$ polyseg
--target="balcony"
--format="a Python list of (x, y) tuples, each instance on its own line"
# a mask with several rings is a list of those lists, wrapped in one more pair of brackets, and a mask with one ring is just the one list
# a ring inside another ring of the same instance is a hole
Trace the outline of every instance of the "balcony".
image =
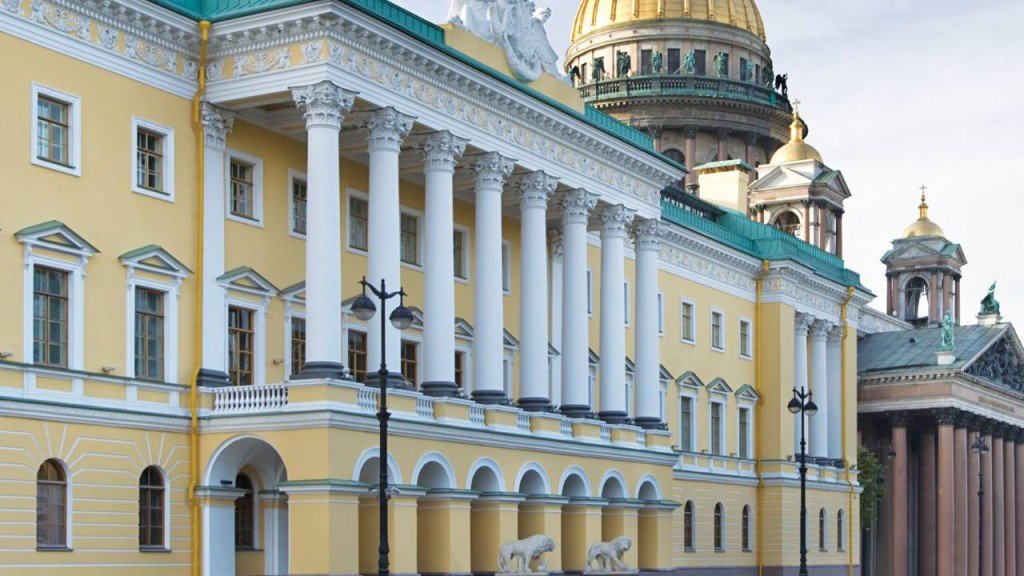
[(792, 109), (788, 99), (770, 88), (732, 79), (690, 75), (677, 76), (637, 76), (626, 78), (607, 79), (578, 86), (581, 97), (587, 103), (595, 103), (632, 98), (676, 96), (736, 100), (774, 107), (790, 113)]

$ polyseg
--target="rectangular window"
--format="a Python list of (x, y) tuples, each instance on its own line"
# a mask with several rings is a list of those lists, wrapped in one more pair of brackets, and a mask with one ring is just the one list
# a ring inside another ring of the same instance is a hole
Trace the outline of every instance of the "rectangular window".
[(630, 418), (635, 418), (634, 395), (634, 376), (628, 374), (625, 381), (625, 399), (626, 411)]
[(694, 418), (693, 410), (694, 400), (688, 397), (680, 397), (681, 410), (680, 431), (680, 449), (684, 451), (694, 451), (692, 431)]
[(68, 290), (69, 276), (67, 272), (35, 265), (33, 274), (34, 291), (33, 296), (33, 363), (66, 368), (68, 364), (69, 304)]
[(506, 394), (510, 397), (512, 396), (513, 368), (513, 359), (507, 352), (503, 359), (503, 388)]
[(66, 166), (71, 166), (70, 133), (70, 113), (71, 105), (67, 102), (61, 101), (49, 96), (39, 95), (37, 101), (37, 159)]
[(587, 75), (588, 67), (587, 63), (582, 63), (580, 66), (580, 75), (581, 77), (579, 81), (582, 84), (586, 84), (589, 80), (588, 73)]
[(305, 235), (307, 228), (307, 181), (297, 178), (293, 178), (291, 184), (291, 231), (296, 234)]
[(417, 217), (406, 213), (402, 213), (400, 220), (401, 237), (400, 241), (401, 261), (406, 264), (419, 265), (418, 238), (418, 231), (419, 221)]
[(455, 229), (453, 239), (454, 273), (455, 277), (465, 280), (468, 279), (468, 257), (467, 250), (468, 246), (466, 239), (466, 231)]
[(719, 455), (723, 455), (723, 424), (722, 420), (723, 412), (723, 405), (714, 401), (711, 405), (711, 450), (712, 454)]
[(510, 268), (511, 264), (511, 245), (507, 242), (503, 241), (502, 246), (502, 285), (503, 291), (508, 295), (511, 291), (511, 272)]
[(401, 341), (401, 372), (405, 381), (414, 386), (417, 384), (417, 343), (405, 340)]
[(456, 351), (454, 355), (455, 383), (458, 389), (462, 390), (465, 385), (465, 362), (466, 352)]
[(724, 333), (724, 314), (716, 311), (712, 311), (711, 318), (711, 345), (713, 349), (720, 350), (725, 350)]
[(353, 330), (350, 330), (348, 334), (348, 367), (354, 380), (360, 382), (364, 382), (367, 374), (367, 340), (366, 333)]
[(302, 370), (304, 366), (306, 354), (305, 337), (306, 339), (306, 322), (304, 318), (292, 317), (291, 322), (290, 331), (291, 335), (290, 339), (291, 371), (292, 376), (298, 375)]
[(751, 323), (746, 320), (741, 320), (739, 328), (740, 332), (740, 355), (745, 358), (750, 358), (752, 354), (751, 349), (752, 338), (751, 329)]
[(658, 329), (659, 335), (664, 335), (665, 330), (664, 309), (664, 294), (661, 292), (657, 292), (657, 303), (658, 325)]
[(588, 315), (593, 315), (594, 311), (593, 276), (592, 270), (589, 267), (586, 272), (587, 308)]
[(667, 50), (667, 72), (671, 75), (678, 75), (681, 71), (681, 64), (680, 49), (676, 48), (671, 48)]
[(648, 75), (652, 74), (652, 50), (648, 49), (643, 49), (645, 50), (641, 50), (641, 75)]
[(744, 58), (740, 58), (740, 81), (749, 81), (750, 79), (747, 75), (747, 60)]
[(749, 420), (750, 410), (747, 408), (741, 408), (738, 413), (738, 428), (739, 458), (750, 458), (749, 448)]
[(706, 75), (706, 50), (694, 50), (695, 62), (695, 75)]
[(694, 317), (695, 309), (693, 304), (689, 302), (681, 301), (680, 328), (681, 340), (686, 342), (693, 343), (696, 339)]
[(137, 131), (136, 144), (136, 185), (147, 190), (158, 192), (164, 192), (164, 136), (153, 131), (140, 127)]
[(229, 306), (229, 380), (233, 386), (252, 385), (254, 381), (255, 323), (255, 311), (235, 306)]
[(628, 281), (624, 281), (624, 287), (623, 291), (624, 297), (624, 322), (626, 326), (630, 325), (630, 321), (631, 317), (630, 312), (630, 285)]
[(229, 198), (231, 215), (255, 221), (254, 182), (254, 165), (238, 159), (232, 158), (230, 162), (230, 194)]
[(137, 377), (152, 380), (164, 380), (164, 293), (155, 290), (136, 287), (135, 292), (135, 373)]
[(368, 250), (368, 205), (367, 201), (360, 198), (350, 197), (349, 202), (349, 246), (354, 249), (364, 251)]

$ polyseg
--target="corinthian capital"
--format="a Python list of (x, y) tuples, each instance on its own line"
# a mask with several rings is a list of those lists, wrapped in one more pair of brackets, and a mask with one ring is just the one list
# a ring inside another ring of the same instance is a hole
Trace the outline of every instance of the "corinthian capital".
[(560, 261), (563, 255), (564, 241), (564, 236), (562, 231), (557, 229), (553, 229), (548, 231), (549, 249), (551, 257)]
[(514, 161), (495, 152), (485, 154), (477, 159), (471, 167), (476, 174), (476, 190), (502, 191), (506, 180), (511, 173), (514, 167)]
[(221, 150), (226, 149), (226, 138), (233, 128), (234, 113), (228, 111), (217, 107), (207, 102), (203, 102), (200, 113), (200, 121), (204, 128), (204, 142), (206, 147)]
[(815, 320), (811, 327), (811, 336), (816, 340), (825, 341), (834, 326), (832, 323), (824, 320)]
[(814, 320), (813, 316), (805, 313), (796, 313), (795, 318), (795, 327), (797, 336), (807, 337), (808, 331)]
[(441, 172), (454, 173), (456, 162), (463, 156), (468, 140), (456, 136), (447, 131), (443, 131), (430, 135), (416, 143), (416, 148), (420, 149), (425, 161), (424, 172)]
[(590, 214), (597, 205), (598, 195), (590, 193), (584, 189), (576, 189), (565, 193), (559, 198), (559, 203), (563, 210), (563, 218), (566, 223), (581, 223), (586, 224), (589, 220)]
[(368, 132), (368, 146), (370, 150), (382, 150), (399, 151), (404, 137), (409, 134), (413, 124), (414, 117), (402, 113), (391, 107), (387, 107), (372, 113), (363, 118), (359, 122), (359, 126)]
[(626, 235), (633, 221), (635, 215), (635, 211), (620, 204), (607, 207), (601, 211), (602, 229), (602, 238), (624, 238)]
[(557, 186), (558, 180), (542, 171), (536, 171), (525, 175), (519, 179), (516, 185), (517, 190), (520, 195), (520, 209), (535, 208), (546, 208), (550, 197)]
[(661, 239), (664, 233), (664, 228), (659, 219), (655, 218), (649, 219), (636, 219), (633, 229), (636, 250), (654, 250), (656, 251), (660, 249)]
[(315, 84), (291, 88), (296, 107), (304, 109), (307, 130), (316, 126), (324, 126), (339, 129), (345, 117), (350, 111), (357, 93), (343, 89), (329, 81), (323, 81)]

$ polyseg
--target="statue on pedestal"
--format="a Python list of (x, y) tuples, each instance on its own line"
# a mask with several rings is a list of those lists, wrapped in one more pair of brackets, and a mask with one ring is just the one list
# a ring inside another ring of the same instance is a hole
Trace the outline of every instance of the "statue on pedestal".
[(987, 294), (981, 303), (981, 310), (978, 316), (1000, 316), (1000, 304), (995, 297), (996, 283), (994, 282), (989, 288)]
[(696, 73), (696, 54), (694, 49), (692, 49), (685, 55), (682, 68), (685, 74), (692, 75)]
[(941, 341), (940, 352), (953, 352), (955, 347), (955, 324), (952, 311), (948, 311), (943, 315), (941, 326), (942, 331), (941, 336)]
[(617, 77), (628, 77), (631, 71), (632, 64), (630, 55), (628, 52), (618, 51), (616, 55), (617, 59)]
[(729, 74), (728, 67), (728, 53), (723, 51), (717, 54), (714, 60), (717, 72), (719, 78), (727, 78)]
[(663, 62), (663, 57), (661, 51), (655, 51), (652, 57), (652, 61), (651, 62), (653, 74), (660, 75), (662, 70)]

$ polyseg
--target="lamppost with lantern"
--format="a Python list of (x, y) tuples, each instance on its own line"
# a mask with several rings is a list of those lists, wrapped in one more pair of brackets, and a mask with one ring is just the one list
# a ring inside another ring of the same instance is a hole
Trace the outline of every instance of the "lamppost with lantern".
[(413, 318), (412, 312), (404, 306), (405, 293), (401, 288), (394, 292), (387, 292), (385, 280), (381, 279), (379, 289), (366, 281), (364, 276), (359, 283), (363, 289), (362, 294), (351, 304), (351, 311), (360, 320), (368, 322), (377, 311), (377, 306), (367, 294), (367, 289), (380, 301), (381, 349), (381, 361), (378, 374), (380, 383), (379, 406), (377, 416), (379, 423), (379, 483), (378, 487), (379, 517), (378, 576), (389, 576), (389, 557), (387, 501), (390, 495), (387, 460), (388, 456), (388, 423), (390, 416), (387, 406), (387, 383), (388, 371), (386, 363), (386, 314), (383, 313), (387, 300), (396, 297), (400, 298), (399, 305), (391, 313), (389, 317), (391, 323), (398, 330), (405, 330), (412, 324)]
[(807, 474), (806, 459), (806, 417), (811, 417), (815, 415), (818, 409), (812, 398), (814, 394), (801, 387), (799, 391), (794, 387), (793, 392), (793, 397), (788, 404), (787, 408), (794, 415), (800, 415), (800, 496), (801, 500), (800, 511), (800, 561), (799, 576), (809, 576), (807, 564), (807, 524), (806, 501), (806, 478)]

